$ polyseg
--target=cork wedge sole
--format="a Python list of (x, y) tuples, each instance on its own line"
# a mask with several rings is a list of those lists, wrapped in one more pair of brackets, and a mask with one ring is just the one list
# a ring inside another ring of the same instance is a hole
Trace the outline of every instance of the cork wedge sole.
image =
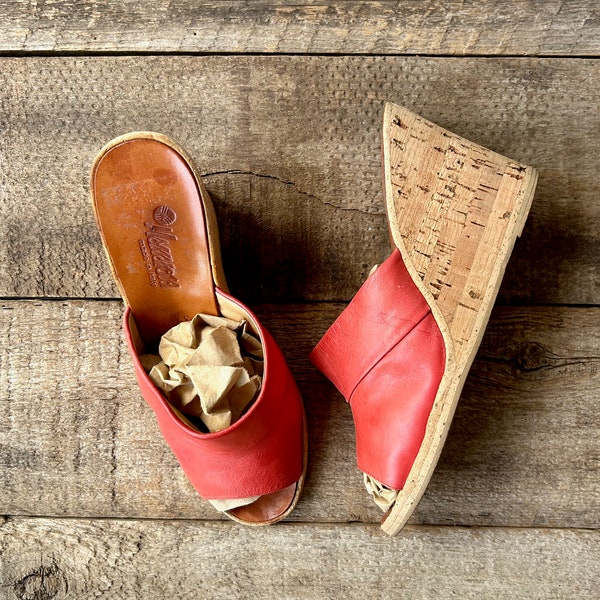
[(446, 350), (445, 370), (427, 424), (424, 438), (405, 484), (382, 521), (382, 529), (391, 535), (397, 534), (409, 518), (425, 490), (439, 457), (468, 372), (478, 349), (516, 239), (521, 234), (532, 202), (538, 174), (534, 168), (520, 164), (447, 131), (400, 106), (387, 103), (384, 117), (383, 136), (384, 190), (391, 237), (402, 256), (410, 276), (427, 301), (443, 336)]

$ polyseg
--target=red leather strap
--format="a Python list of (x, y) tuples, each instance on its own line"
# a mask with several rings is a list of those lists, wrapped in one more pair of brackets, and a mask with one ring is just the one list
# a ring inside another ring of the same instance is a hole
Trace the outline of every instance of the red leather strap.
[(426, 301), (410, 277), (397, 248), (392, 254), (366, 281), (346, 308), (330, 328), (310, 355), (311, 360), (333, 383), (351, 405), (355, 425), (358, 467), (391, 488), (402, 489), (423, 440), (427, 422), (445, 367), (445, 347), (441, 333)]
[(200, 495), (206, 499), (232, 499), (268, 494), (284, 488), (296, 482), (302, 474), (302, 438), (303, 408), (298, 390), (279, 347), (250, 311), (237, 300), (217, 288), (217, 294), (226, 298), (241, 308), (260, 335), (264, 351), (264, 371), (261, 392), (250, 409), (241, 419), (225, 430), (209, 434), (195, 431), (180, 420), (162, 394), (153, 384), (140, 363), (131, 330), (133, 317), (128, 307), (124, 316), (124, 326), (127, 345), (132, 357), (136, 375), (142, 394), (155, 413), (162, 433), (181, 464), (184, 471)]

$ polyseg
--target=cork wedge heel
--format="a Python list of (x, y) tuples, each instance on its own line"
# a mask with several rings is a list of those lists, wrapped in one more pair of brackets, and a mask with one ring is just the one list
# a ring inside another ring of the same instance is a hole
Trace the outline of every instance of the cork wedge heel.
[(480, 343), (512, 249), (523, 228), (531, 204), (537, 178), (536, 171), (457, 136), (397, 105), (386, 105), (383, 128), (383, 163), (386, 206), (393, 246), (392, 255), (374, 270), (311, 353), (311, 361), (330, 379), (350, 404), (355, 425), (357, 465), (366, 475), (367, 488), (385, 512), (381, 527), (390, 535), (398, 533), (412, 513), (427, 486), (442, 449), (465, 379)]
[(444, 340), (446, 360), (445, 368), (427, 424), (423, 441), (404, 485), (381, 525), (387, 533), (394, 535), (403, 527), (425, 490), (439, 457), (468, 372), (478, 349), (515, 242), (522, 231), (531, 206), (538, 174), (534, 168), (520, 164), (458, 136), (397, 105), (387, 104), (384, 117), (383, 136), (384, 192), (391, 236), (414, 283), (427, 301)]

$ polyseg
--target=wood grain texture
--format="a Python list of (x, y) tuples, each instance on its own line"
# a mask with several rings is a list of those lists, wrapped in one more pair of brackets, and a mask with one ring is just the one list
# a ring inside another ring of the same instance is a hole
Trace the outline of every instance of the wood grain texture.
[(381, 188), (380, 138), (383, 104), (387, 99), (403, 104), (444, 127), (507, 156), (539, 168), (540, 179), (529, 221), (508, 267), (501, 293), (502, 301), (591, 304), (600, 302), (598, 247), (600, 140), (600, 64), (595, 60), (517, 59), (228, 56), (224, 57), (97, 57), (0, 59), (0, 296), (116, 297), (116, 293), (99, 241), (87, 197), (88, 173), (93, 157), (103, 144), (118, 134), (137, 129), (158, 130), (171, 136), (191, 152), (214, 198), (221, 228), (226, 271), (234, 292), (252, 302), (349, 300), (374, 264), (384, 259), (389, 251)]
[(227, 523), (59, 520), (15, 518), (0, 524), (0, 584), (5, 599), (54, 598), (189, 598), (208, 597), (212, 599), (253, 598), (319, 600), (326, 598), (364, 598), (367, 593), (382, 598), (473, 598), (597, 598), (599, 580), (600, 534), (589, 531), (409, 527), (395, 539), (385, 539), (374, 525), (282, 525), (251, 530)]
[[(468, 380), (443, 454), (425, 495), (400, 538), (386, 539), (355, 465), (353, 427), (348, 406), (306, 359), (310, 350), (377, 262), (390, 253), (382, 194), (379, 139), (384, 101), (396, 102), (475, 142), (541, 170), (530, 219), (510, 261), (499, 297), (502, 303), (600, 305), (599, 239), (600, 198), (600, 11), (595, 0), (422, 1), (249, 2), (15, 0), (0, 3), (0, 284), (0, 355), (0, 515), (0, 548), (0, 597), (23, 600), (54, 598), (447, 598), (597, 598), (600, 585), (600, 307), (497, 307)], [(256, 531), (225, 522), (193, 491), (159, 433), (154, 418), (138, 392), (120, 330), (121, 307), (99, 241), (88, 200), (87, 179), (93, 156), (112, 137), (136, 129), (159, 130), (185, 146), (199, 166), (218, 210), (227, 276), (236, 295), (259, 306), (259, 314), (283, 347), (304, 396), (311, 430), (307, 488), (290, 523)]]
[[(79, 517), (219, 518), (210, 506), (197, 497), (161, 437), (151, 412), (139, 394), (120, 330), (121, 305), (117, 301), (12, 301), (2, 303), (0, 335), (0, 508), (6, 515), (53, 515)], [(596, 528), (600, 526), (600, 410), (600, 308), (542, 308), (502, 308), (495, 311), (467, 383), (444, 451), (426, 494), (412, 517), (412, 523)], [(355, 463), (354, 436), (350, 410), (332, 386), (308, 363), (307, 354), (344, 305), (329, 304), (260, 306), (258, 314), (282, 346), (304, 397), (309, 419), (309, 470), (305, 491), (291, 519), (308, 522), (378, 521), (381, 515), (367, 496)]]
[(490, 0), (474, 3), (432, 0), (415, 3), (388, 1), (283, 2), (251, 1), (196, 2), (151, 0), (139, 6), (96, 0), (89, 2), (36, 2), (22, 0), (3, 4), (4, 17), (0, 29), (0, 52), (68, 51), (87, 52), (204, 52), (392, 54), (511, 55), (595, 55), (600, 49), (600, 21), (597, 3), (589, 0), (552, 0), (541, 3), (530, 0), (521, 0), (509, 3)]

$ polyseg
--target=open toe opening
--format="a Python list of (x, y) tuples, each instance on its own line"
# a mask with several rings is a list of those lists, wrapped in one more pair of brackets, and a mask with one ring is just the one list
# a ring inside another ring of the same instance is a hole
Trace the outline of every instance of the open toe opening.
[(229, 510), (225, 514), (236, 521), (252, 525), (260, 525), (273, 523), (285, 517), (294, 507), (299, 489), (299, 482), (295, 482), (294, 484), (270, 494), (263, 495), (250, 504)]

